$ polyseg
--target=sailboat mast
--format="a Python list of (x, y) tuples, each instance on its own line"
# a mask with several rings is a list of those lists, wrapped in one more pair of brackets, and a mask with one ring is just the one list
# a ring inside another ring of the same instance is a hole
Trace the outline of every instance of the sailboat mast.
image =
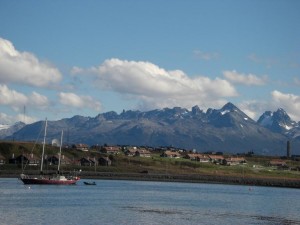
[(40, 172), (42, 175), (43, 171), (43, 167), (44, 155), (45, 149), (46, 139), (47, 125), (47, 119), (46, 117), (45, 124), (44, 136), (43, 145), (42, 154), (41, 165)]
[(61, 137), (60, 150), (59, 155), (58, 170), (58, 175), (60, 173), (60, 169), (61, 159), (61, 152), (63, 140), (63, 131), (62, 129)]

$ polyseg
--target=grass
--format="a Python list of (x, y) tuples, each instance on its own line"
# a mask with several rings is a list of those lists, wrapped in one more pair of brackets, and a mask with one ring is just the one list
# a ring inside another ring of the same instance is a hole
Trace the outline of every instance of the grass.
[[(209, 163), (202, 163), (181, 158), (177, 159), (164, 158), (160, 157), (160, 153), (153, 153), (151, 157), (147, 158), (139, 157), (128, 157), (121, 153), (120, 154), (111, 156), (112, 162), (112, 166), (100, 166), (94, 167), (71, 165), (61, 165), (61, 171), (70, 171), (77, 170), (103, 172), (126, 173), (139, 173), (143, 171), (154, 174), (187, 174), (210, 175), (232, 176), (243, 177), (263, 177), (293, 179), (300, 179), (300, 171), (278, 170), (268, 166), (268, 163), (273, 157), (258, 156), (246, 158), (247, 164), (232, 166), (226, 166)], [(42, 147), (40, 144), (33, 147), (33, 143), (19, 142), (0, 142), (0, 153), (7, 159), (11, 158), (12, 154), (17, 156), (23, 153), (29, 153), (32, 151), (36, 156), (40, 156)], [(83, 157), (97, 158), (104, 154), (96, 152), (82, 152), (72, 149), (63, 149), (63, 154), (70, 159), (79, 159)], [(5, 171), (21, 171), (21, 165), (11, 165), (7, 164), (0, 166), (0, 170)], [(46, 146), (46, 153), (48, 156), (58, 154), (59, 148), (50, 146)], [(300, 162), (287, 160), (288, 165), (295, 167), (300, 167)], [(56, 166), (47, 166), (46, 170), (56, 170)], [(32, 170), (39, 170), (39, 166), (35, 167), (31, 167)]]

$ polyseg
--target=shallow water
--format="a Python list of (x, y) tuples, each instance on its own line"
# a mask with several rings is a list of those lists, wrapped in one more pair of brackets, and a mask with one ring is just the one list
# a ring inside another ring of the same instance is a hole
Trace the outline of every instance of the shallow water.
[(0, 224), (30, 225), (35, 224), (161, 224), (273, 224), (300, 224), (300, 189), (295, 189), (230, 185), (212, 184), (202, 184), (167, 182), (95, 180), (98, 185), (84, 185), (82, 179), (77, 185), (67, 186), (35, 185), (24, 185), (17, 179), (0, 179)]

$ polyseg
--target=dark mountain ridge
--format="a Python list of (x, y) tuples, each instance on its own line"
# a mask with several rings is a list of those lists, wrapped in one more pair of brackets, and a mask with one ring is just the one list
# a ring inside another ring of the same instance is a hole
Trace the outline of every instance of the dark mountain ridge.
[[(268, 126), (262, 122), (265, 114), (270, 119), (283, 118), (266, 112), (258, 122), (254, 121), (232, 103), (228, 103), (220, 109), (209, 109), (204, 113), (198, 106), (194, 106), (191, 111), (184, 108), (178, 107), (152, 110), (145, 112), (128, 110), (118, 114), (112, 111), (99, 114), (95, 117), (90, 117), (76, 116), (55, 121), (48, 121), (47, 140), (49, 143), (52, 139), (60, 137), (60, 133), (63, 128), (65, 135), (65, 142), (69, 144), (78, 143), (85, 143), (91, 145), (97, 144), (101, 145), (105, 144), (114, 145), (146, 145), (155, 147), (160, 146), (173, 146), (188, 149), (195, 149), (200, 152), (207, 151), (219, 151), (231, 153), (244, 153), (249, 151), (253, 151), (258, 154), (277, 155), (285, 155), (287, 140), (293, 140), (292, 146), (299, 146), (300, 140), (291, 138), (287, 133), (282, 133), (279, 129), (275, 130), (274, 126)], [(40, 131), (43, 129), (43, 121), (27, 125), (12, 135), (5, 137), (10, 140), (13, 136), (16, 140), (36, 140)], [(299, 153), (300, 150), (292, 147), (292, 154)], [(296, 127), (296, 123), (290, 122)], [(287, 119), (283, 112), (284, 119)]]

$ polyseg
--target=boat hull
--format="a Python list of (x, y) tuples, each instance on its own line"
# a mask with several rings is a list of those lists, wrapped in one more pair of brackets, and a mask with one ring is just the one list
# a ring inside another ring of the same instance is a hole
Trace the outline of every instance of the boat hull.
[(21, 181), (25, 184), (32, 184), (49, 185), (71, 185), (76, 184), (77, 180), (52, 180), (42, 179), (28, 178), (24, 178), (22, 179), (21, 177)]
[(94, 182), (84, 182), (85, 185), (96, 185), (96, 183)]

